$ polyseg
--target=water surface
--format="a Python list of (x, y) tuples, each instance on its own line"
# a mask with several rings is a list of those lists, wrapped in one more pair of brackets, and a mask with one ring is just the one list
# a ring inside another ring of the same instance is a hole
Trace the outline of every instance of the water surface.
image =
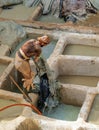
[(62, 17), (62, 19), (61, 19), (53, 15), (49, 14), (47, 15), (43, 15), (36, 20), (42, 22), (55, 23), (65, 23), (65, 22)]
[(66, 75), (64, 76), (60, 76), (58, 77), (58, 81), (62, 83), (69, 84), (83, 85), (91, 87), (96, 87), (99, 80), (99, 77), (91, 76), (84, 76), (70, 75)]
[(88, 56), (97, 56), (98, 58), (99, 54), (99, 47), (92, 46), (84, 45), (72, 44), (68, 44), (64, 50), (63, 54), (66, 55), (75, 55)]
[(46, 111), (44, 114), (45, 116), (56, 119), (70, 121), (76, 121), (80, 110), (80, 107), (71, 105), (60, 104), (59, 106), (51, 110), (50, 112)]
[(30, 8), (25, 6), (21, 4), (19, 5), (11, 6), (10, 5), (11, 9), (6, 9), (1, 12), (0, 17), (1, 18), (5, 18), (19, 20), (27, 20), (32, 14), (34, 10), (33, 6), (32, 8)]
[(98, 125), (99, 125), (99, 95), (96, 96), (91, 109), (90, 114), (89, 112), (88, 122)]

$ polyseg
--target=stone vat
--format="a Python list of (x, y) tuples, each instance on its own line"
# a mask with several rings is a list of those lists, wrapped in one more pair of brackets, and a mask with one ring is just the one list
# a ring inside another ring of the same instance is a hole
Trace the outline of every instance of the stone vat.
[[(30, 108), (25, 107), (25, 110), (16, 118), (8, 121), (4, 120), (0, 120), (0, 129), (8, 129), (8, 125), (11, 130), (21, 130), (25, 128), (28, 129), (32, 129), (34, 128), (38, 130), (48, 130), (52, 129), (57, 130), (59, 129), (64, 130), (94, 130), (92, 129), (97, 130), (99, 129), (98, 123), (96, 124), (91, 122), (88, 119), (95, 98), (99, 93), (99, 85), (97, 81), (97, 85), (94, 87), (84, 86), (86, 85), (65, 84), (61, 83), (62, 88), (61, 86), (60, 93), (61, 101), (65, 104), (67, 104), (75, 106), (80, 106), (81, 108), (79, 112), (75, 121), (65, 121), (57, 119), (51, 118), (41, 115), (39, 115), (31, 110)], [(54, 78), (57, 79), (59, 75), (70, 75), (99, 76), (99, 71), (98, 73), (99, 67), (99, 59), (98, 57), (70, 55), (63, 55), (64, 48), (65, 48), (67, 44), (82, 44), (92, 46), (96, 46), (98, 47), (99, 40), (99, 36), (94, 34), (86, 34), (70, 33), (58, 31), (46, 31), (46, 35), (47, 34), (55, 39), (59, 40), (58, 41), (53, 52), (47, 61), (50, 67), (54, 72)], [(9, 77), (9, 74), (13, 76), (16, 82), (20, 83), (21, 81), (20, 82), (21, 74), (17, 73), (14, 67), (14, 58), (11, 58), (10, 68), (9, 66), (7, 72), (4, 72), (2, 76), (1, 81), (0, 88), (1, 86), (0, 94), (0, 98), (14, 99), (16, 101), (22, 101), (24, 100), (21, 94), (18, 93), (8, 92), (13, 90), (11, 88), (12, 83)], [(26, 28), (26, 32), (31, 35), (34, 31), (34, 29), (30, 29)], [(36, 30), (36, 33), (41, 34), (43, 33), (40, 30)], [(35, 100), (34, 102), (38, 101), (37, 100), (37, 94)], [(34, 66), (32, 61), (30, 66)], [(11, 96), (12, 97), (8, 98), (10, 94)], [(13, 88), (15, 88), (15, 85), (13, 85)]]

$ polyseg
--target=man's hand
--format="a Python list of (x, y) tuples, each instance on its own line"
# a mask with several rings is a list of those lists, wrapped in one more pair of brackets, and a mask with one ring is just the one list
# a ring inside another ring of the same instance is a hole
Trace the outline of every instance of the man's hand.
[(32, 73), (32, 75), (31, 73), (32, 77), (27, 79), (27, 78), (22, 79), (23, 82), (24, 80), (23, 87), (27, 89), (28, 92), (32, 86), (32, 90), (35, 86), (33, 85), (33, 81), (35, 74)]

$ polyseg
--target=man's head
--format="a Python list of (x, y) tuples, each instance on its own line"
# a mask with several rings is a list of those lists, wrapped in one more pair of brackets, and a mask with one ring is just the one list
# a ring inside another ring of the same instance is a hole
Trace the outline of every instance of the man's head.
[(43, 35), (45, 36), (39, 37), (37, 39), (40, 43), (41, 47), (45, 46), (50, 43), (50, 40), (48, 36), (47, 35)]

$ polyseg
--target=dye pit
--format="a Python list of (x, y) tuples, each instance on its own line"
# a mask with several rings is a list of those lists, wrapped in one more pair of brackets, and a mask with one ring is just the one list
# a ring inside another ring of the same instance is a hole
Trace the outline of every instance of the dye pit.
[(99, 102), (99, 96), (98, 94), (95, 98), (95, 99), (93, 103), (92, 108), (90, 112), (90, 114), (87, 121), (98, 125), (99, 121), (98, 115), (99, 111), (99, 104), (98, 106)]
[(21, 20), (19, 19), (26, 20), (30, 17), (28, 16), (32, 16), (31, 15), (34, 10), (34, 8), (29, 8), (25, 6), (24, 7), (21, 3), (21, 5), (10, 6), (11, 9), (6, 10), (6, 9), (1, 12), (0, 17), (1, 18), (7, 18), (16, 19), (19, 20), (17, 19)]
[(56, 119), (70, 121), (76, 121), (81, 107), (78, 106), (68, 105), (62, 103), (58, 105), (59, 106), (55, 108), (50, 111), (47, 111), (47, 110), (42, 114), (45, 116)]
[(63, 54), (66, 55), (73, 55), (86, 56), (97, 56), (98, 58), (99, 54), (98, 51), (99, 53), (99, 48), (94, 46), (83, 45), (75, 44), (70, 44), (66, 46), (66, 50), (65, 48)]
[(0, 77), (6, 68), (7, 68), (8, 64), (5, 64), (1, 63), (0, 66)]
[(96, 87), (99, 80), (99, 77), (91, 76), (79, 76), (75, 75), (77, 76), (73, 75), (69, 75), (65, 76), (60, 76), (58, 77), (58, 81), (65, 84), (71, 84), (82, 85), (92, 87)]
[[(5, 109), (4, 111), (0, 112), (0, 120), (10, 120), (14, 119), (19, 116), (20, 116), (21, 112), (22, 114), (23, 109), (22, 105), (21, 107), (19, 106), (13, 106), (15, 107), (11, 107), (10, 109)], [(16, 102), (12, 100), (1, 99), (0, 97), (0, 108), (4, 108), (3, 107), (17, 103), (18, 102)]]

